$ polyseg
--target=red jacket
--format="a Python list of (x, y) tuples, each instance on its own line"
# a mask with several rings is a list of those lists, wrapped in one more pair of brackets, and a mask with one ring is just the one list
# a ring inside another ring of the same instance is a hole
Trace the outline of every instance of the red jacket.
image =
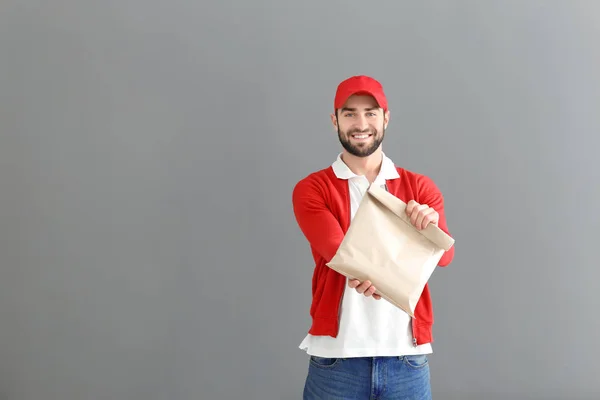
[[(312, 281), (312, 300), (310, 311), (312, 322), (309, 333), (313, 335), (325, 335), (337, 337), (339, 322), (339, 311), (347, 278), (325, 265), (332, 259), (341, 243), (350, 223), (350, 201), (348, 181), (335, 176), (332, 166), (309, 175), (298, 182), (293, 190), (292, 199), (294, 213), (299, 226), (309, 243), (315, 263)], [(444, 200), (440, 191), (431, 179), (425, 176), (396, 167), (400, 177), (386, 181), (388, 191), (406, 203), (412, 199), (421, 204), (427, 204), (438, 212), (439, 216), (438, 226), (449, 235), (444, 212)], [(418, 345), (432, 342), (433, 309), (428, 285), (426, 285), (415, 310), (415, 318), (413, 322), (413, 345)], [(438, 265), (443, 267), (449, 265), (454, 255), (454, 246), (444, 254)]]

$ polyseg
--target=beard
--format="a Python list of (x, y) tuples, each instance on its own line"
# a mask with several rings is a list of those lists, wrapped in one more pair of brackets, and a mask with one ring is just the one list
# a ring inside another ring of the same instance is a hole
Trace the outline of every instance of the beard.
[[(346, 132), (341, 132), (338, 126), (338, 139), (345, 150), (349, 153), (357, 157), (367, 157), (374, 153), (379, 147), (383, 141), (385, 134), (385, 130), (382, 126), (381, 132), (380, 132), (374, 128), (370, 128), (366, 130), (353, 129)], [(351, 135), (359, 133), (371, 134), (372, 141), (362, 143), (354, 144), (353, 145)]]

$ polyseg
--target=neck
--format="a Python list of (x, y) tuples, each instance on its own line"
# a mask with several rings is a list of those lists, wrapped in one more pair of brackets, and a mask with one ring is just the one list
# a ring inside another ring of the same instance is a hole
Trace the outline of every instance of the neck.
[(380, 147), (372, 154), (366, 157), (358, 157), (351, 154), (344, 150), (341, 157), (344, 162), (354, 174), (365, 176), (372, 183), (378, 175), (381, 168), (383, 154)]

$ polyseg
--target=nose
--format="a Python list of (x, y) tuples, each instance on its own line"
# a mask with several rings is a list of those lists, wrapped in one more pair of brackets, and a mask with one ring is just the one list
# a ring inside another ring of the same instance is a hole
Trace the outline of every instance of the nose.
[(360, 128), (362, 132), (363, 131), (369, 128), (369, 125), (366, 117), (364, 116), (359, 116), (358, 119), (357, 123), (359, 130)]

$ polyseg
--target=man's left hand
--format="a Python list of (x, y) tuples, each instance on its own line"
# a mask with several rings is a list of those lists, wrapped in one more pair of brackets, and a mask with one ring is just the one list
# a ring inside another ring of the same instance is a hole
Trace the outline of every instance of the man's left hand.
[(407, 204), (406, 213), (410, 219), (411, 223), (419, 230), (425, 229), (429, 224), (437, 225), (439, 220), (439, 214), (432, 208), (425, 204), (419, 204), (414, 200), (410, 200)]

